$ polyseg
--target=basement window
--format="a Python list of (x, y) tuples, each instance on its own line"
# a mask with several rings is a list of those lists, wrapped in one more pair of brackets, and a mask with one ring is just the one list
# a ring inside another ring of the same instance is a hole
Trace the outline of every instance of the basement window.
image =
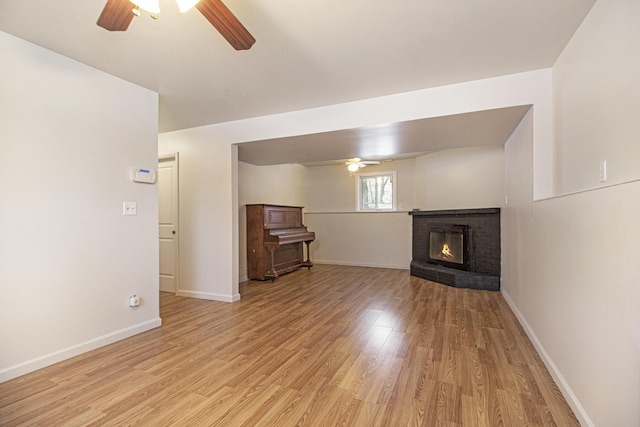
[(396, 211), (396, 194), (397, 190), (396, 179), (396, 171), (384, 172), (366, 174), (356, 174), (357, 190), (357, 211)]

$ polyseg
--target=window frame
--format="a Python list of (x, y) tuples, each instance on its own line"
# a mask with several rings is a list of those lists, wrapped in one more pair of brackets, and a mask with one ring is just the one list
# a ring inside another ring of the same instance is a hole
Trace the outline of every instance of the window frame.
[[(366, 173), (356, 173), (356, 212), (397, 212), (397, 171), (393, 170), (394, 171), (385, 171)], [(389, 209), (366, 209), (362, 208), (362, 178), (378, 177), (379, 176), (387, 176), (391, 174), (392, 180), (392, 207)]]

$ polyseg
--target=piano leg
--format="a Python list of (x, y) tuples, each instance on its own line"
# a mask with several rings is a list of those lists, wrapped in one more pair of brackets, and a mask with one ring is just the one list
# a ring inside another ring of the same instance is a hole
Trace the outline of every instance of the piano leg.
[(267, 249), (269, 250), (270, 254), (270, 266), (269, 270), (265, 273), (265, 278), (270, 278), (272, 282), (274, 282), (278, 276), (274, 266), (275, 264), (275, 258), (274, 254), (275, 252), (276, 246), (267, 245)]
[(311, 242), (312, 241), (305, 241), (307, 252), (307, 258), (305, 262), (301, 265), (308, 268), (309, 271), (313, 264), (310, 259), (310, 253), (309, 246)]

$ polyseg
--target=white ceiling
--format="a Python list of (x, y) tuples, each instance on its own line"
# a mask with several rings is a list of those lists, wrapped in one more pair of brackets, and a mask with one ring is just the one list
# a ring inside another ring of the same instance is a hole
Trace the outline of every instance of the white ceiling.
[[(249, 51), (235, 51), (195, 9), (181, 15), (172, 0), (160, 0), (161, 16), (157, 22), (146, 16), (135, 18), (126, 32), (109, 32), (97, 26), (96, 21), (107, 0), (0, 0), (0, 30), (1, 30), (160, 93), (160, 132), (370, 98), (449, 84), (550, 67), (593, 5), (595, 0), (270, 0), (224, 0), (226, 4), (258, 41)], [(434, 140), (422, 137), (409, 141), (408, 136), (430, 125), (410, 122), (403, 125), (346, 131), (338, 136), (351, 142), (351, 151), (365, 156), (366, 139), (352, 137), (357, 133), (372, 138), (378, 128), (387, 138), (391, 129), (402, 131), (406, 142), (397, 146), (423, 153), (440, 148), (428, 144)], [(328, 150), (310, 149), (315, 139), (331, 146), (332, 135), (324, 134), (314, 137), (300, 137), (305, 150), (294, 150), (290, 160), (311, 163), (326, 160)], [(491, 118), (498, 128), (514, 128), (519, 112), (494, 111)], [(456, 131), (460, 126), (448, 120), (449, 142), (445, 130), (439, 130), (438, 144), (455, 146)], [(241, 150), (241, 159), (257, 158), (248, 147)], [(299, 151), (319, 152), (315, 158)], [(293, 141), (277, 140), (282, 148)], [(398, 148), (391, 156), (407, 155)], [(460, 120), (471, 120), (461, 115)]]

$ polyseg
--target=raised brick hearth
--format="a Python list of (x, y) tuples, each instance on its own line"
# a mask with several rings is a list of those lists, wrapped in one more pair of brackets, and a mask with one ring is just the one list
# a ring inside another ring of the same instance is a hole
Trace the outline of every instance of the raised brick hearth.
[[(500, 225), (500, 208), (487, 208), (485, 209), (474, 209), (427, 211), (413, 211), (409, 213), (413, 218), (412, 258), (410, 269), (412, 275), (454, 287), (490, 290), (500, 290), (501, 264)], [(466, 248), (468, 257), (463, 269), (440, 265), (429, 259), (429, 230), (436, 228), (451, 226), (465, 226), (466, 232)]]

